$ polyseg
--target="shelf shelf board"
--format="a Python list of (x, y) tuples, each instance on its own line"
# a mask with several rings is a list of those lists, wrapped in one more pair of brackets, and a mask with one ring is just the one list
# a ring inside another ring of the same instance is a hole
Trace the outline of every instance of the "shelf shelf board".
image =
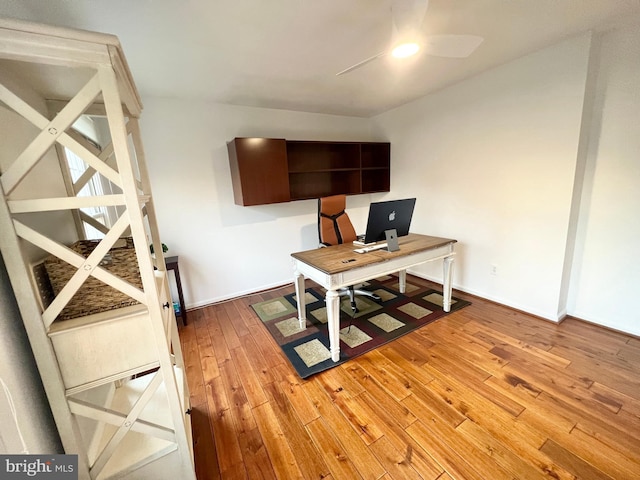
[(123, 379), (132, 377), (157, 368), (159, 367), (159, 362), (157, 361), (128, 370), (120, 372), (112, 376), (101, 378), (92, 382), (83, 384), (66, 390), (65, 394), (69, 397), (84, 391), (93, 389), (97, 387)]

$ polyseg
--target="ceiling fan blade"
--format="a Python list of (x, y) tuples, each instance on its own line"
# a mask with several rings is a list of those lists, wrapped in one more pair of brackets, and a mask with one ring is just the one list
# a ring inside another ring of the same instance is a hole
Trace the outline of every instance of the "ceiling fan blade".
[(339, 75), (345, 74), (363, 66), (368, 63), (373, 61), (387, 54), (387, 52), (383, 51), (358, 63), (355, 64), (337, 73), (336, 72), (336, 76), (341, 76)]
[(429, 0), (394, 0), (391, 6), (391, 18), (393, 26), (392, 34), (394, 37), (400, 35), (418, 35), (429, 6)]
[(443, 35), (431, 35), (426, 37), (423, 46), (423, 52), (429, 55), (444, 57), (461, 58), (467, 57), (473, 53), (484, 40), (481, 36), (469, 35), (441, 34)]
[(414, 34), (417, 34), (424, 20), (429, 3), (428, 0), (394, 0), (391, 6), (393, 26), (396, 31), (400, 32), (404, 32), (408, 31)]

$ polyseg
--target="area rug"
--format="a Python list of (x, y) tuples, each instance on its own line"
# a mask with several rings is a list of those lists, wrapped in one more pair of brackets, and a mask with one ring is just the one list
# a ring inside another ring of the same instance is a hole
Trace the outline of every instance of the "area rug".
[[(400, 293), (397, 276), (386, 276), (365, 283), (364, 288), (381, 296), (381, 302), (362, 296), (356, 296), (358, 312), (353, 318), (348, 297), (341, 298), (340, 319), (340, 360), (334, 363), (330, 357), (326, 310), (324, 298), (325, 290), (318, 288), (307, 289), (305, 293), (307, 321), (306, 329), (300, 329), (297, 316), (296, 295), (291, 294), (251, 305), (271, 335), (282, 349), (300, 377), (305, 378), (341, 364), (451, 313), (443, 310), (442, 292), (407, 281), (404, 295)], [(451, 312), (461, 309), (471, 303), (454, 297), (452, 301)]]

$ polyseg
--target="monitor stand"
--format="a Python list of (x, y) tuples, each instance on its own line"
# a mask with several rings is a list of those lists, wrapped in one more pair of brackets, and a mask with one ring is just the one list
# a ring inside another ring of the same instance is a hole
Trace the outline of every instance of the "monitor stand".
[(399, 249), (398, 239), (396, 229), (385, 230), (385, 234), (387, 245), (387, 249), (389, 252), (398, 251)]

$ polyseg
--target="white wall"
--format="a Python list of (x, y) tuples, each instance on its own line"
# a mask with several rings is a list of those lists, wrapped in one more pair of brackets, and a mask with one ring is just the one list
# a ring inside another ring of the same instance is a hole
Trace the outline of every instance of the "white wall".
[[(396, 196), (418, 195), (412, 230), (416, 232), (454, 238), (459, 240), (454, 285), (467, 291), (554, 320), (558, 319), (559, 296), (568, 230), (590, 41), (590, 37), (584, 36), (531, 54), (417, 101), (376, 117), (377, 127), (394, 145), (392, 190)], [(439, 266), (430, 265), (414, 270), (420, 274), (437, 280), (442, 276)], [(497, 266), (497, 275), (491, 275), (491, 265)]]
[[(599, 63), (593, 64), (598, 78), (597, 88), (587, 88), (591, 45), (600, 45), (588, 35), (573, 38), (514, 61), (369, 120), (144, 97), (145, 107), (141, 123), (162, 238), (170, 247), (169, 254), (178, 255), (189, 308), (292, 281), (289, 253), (317, 245), (315, 200), (254, 207), (234, 206), (225, 143), (237, 135), (326, 140), (384, 140), (392, 143), (391, 193), (349, 197), (347, 208), (359, 232), (364, 229), (369, 201), (418, 196), (413, 231), (459, 239), (454, 286), (554, 321), (566, 313), (638, 335), (638, 313), (631, 303), (640, 289), (637, 214), (639, 208), (638, 163), (638, 29), (630, 28), (604, 35)], [(416, 268), (414, 273), (437, 280), (442, 277), (439, 265)], [(582, 107), (594, 104), (592, 120)], [(497, 275), (490, 274), (492, 265), (497, 266)]]
[(590, 131), (590, 140), (578, 230), (578, 237), (569, 298), (569, 310), (572, 315), (616, 329), (640, 335), (640, 312), (636, 304), (640, 287), (640, 176), (640, 28), (636, 25), (604, 34), (601, 40), (600, 59), (595, 96), (595, 112)]
[[(150, 174), (154, 200), (162, 239), (169, 247), (168, 255), (179, 255), (181, 277), (187, 307), (198, 306), (292, 281), (291, 252), (317, 247), (317, 205), (315, 200), (299, 201), (281, 204), (247, 207), (234, 205), (226, 143), (235, 137), (250, 136), (310, 140), (371, 140), (370, 121), (366, 119), (234, 106), (145, 97), (141, 127)], [(355, 223), (364, 231), (368, 204), (383, 195), (362, 195), (349, 197), (347, 205)]]

